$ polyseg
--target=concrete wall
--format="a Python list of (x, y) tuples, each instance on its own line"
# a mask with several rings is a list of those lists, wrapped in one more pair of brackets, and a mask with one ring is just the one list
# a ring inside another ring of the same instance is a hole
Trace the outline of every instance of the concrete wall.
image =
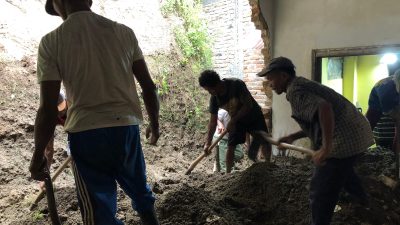
[[(59, 26), (63, 22), (60, 17), (48, 15), (45, 11), (44, 6), (45, 0), (8, 0), (6, 1), (0, 1), (0, 49), (15, 58), (19, 59), (25, 55), (34, 55), (37, 51), (37, 47), (42, 36)], [(130, 27), (135, 31), (141, 47), (145, 55), (150, 55), (159, 52), (169, 52), (173, 38), (168, 21), (162, 17), (160, 10), (160, 0), (148, 0), (144, 1), (138, 0), (122, 0), (118, 1), (110, 0), (93, 1), (92, 11)]]
[(139, 43), (145, 55), (150, 55), (159, 52), (169, 52), (173, 36), (168, 22), (161, 14), (160, 8), (162, 0), (148, 0), (144, 1), (140, 0), (121, 0), (117, 1), (113, 0), (99, 0), (93, 2), (92, 10), (97, 13), (107, 17), (118, 22), (126, 25), (133, 29), (139, 41)]
[[(400, 32), (397, 31), (400, 26), (400, 16), (399, 12), (400, 6), (398, 0), (304, 0), (300, 1), (296, 0), (265, 0), (262, 9), (262, 13), (267, 20), (271, 13), (271, 8), (266, 8), (267, 3), (273, 3), (273, 35), (272, 51), (274, 57), (281, 56), (285, 56), (292, 59), (297, 68), (297, 74), (311, 79), (311, 53), (312, 49), (349, 47), (362, 46), (392, 44), (400, 44)], [(278, 96), (274, 93), (272, 106), (273, 114), (273, 136), (276, 138), (300, 129), (294, 120), (290, 119), (291, 111), (290, 107), (284, 95)]]

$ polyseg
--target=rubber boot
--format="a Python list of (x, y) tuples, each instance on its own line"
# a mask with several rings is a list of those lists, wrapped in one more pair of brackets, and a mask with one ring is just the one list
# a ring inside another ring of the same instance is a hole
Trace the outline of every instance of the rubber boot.
[(139, 213), (140, 219), (143, 225), (159, 225), (159, 223), (154, 209), (148, 211), (146, 211), (140, 214)]

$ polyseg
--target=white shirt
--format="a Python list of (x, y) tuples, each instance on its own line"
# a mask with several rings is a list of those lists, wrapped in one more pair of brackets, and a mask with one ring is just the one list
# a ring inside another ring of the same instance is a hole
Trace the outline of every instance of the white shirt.
[(117, 126), (136, 125), (142, 121), (142, 114), (132, 69), (133, 62), (143, 58), (142, 53), (133, 30), (126, 26), (115, 22), (89, 11), (80, 11), (70, 15), (58, 28), (44, 36), (41, 41), (39, 47), (37, 73), (39, 82), (51, 80), (62, 80), (66, 91), (68, 107), (68, 116), (65, 126), (65, 130), (71, 132), (77, 132), (92, 129)]
[[(224, 109), (220, 108), (218, 111), (218, 119), (224, 126), (224, 128), (225, 130), (230, 120), (229, 112)], [(218, 126), (217, 124), (217, 129), (215, 133), (214, 132), (214, 137), (219, 137), (220, 135), (220, 133), (218, 133)], [(229, 139), (228, 138), (228, 133), (222, 138), (225, 140)]]

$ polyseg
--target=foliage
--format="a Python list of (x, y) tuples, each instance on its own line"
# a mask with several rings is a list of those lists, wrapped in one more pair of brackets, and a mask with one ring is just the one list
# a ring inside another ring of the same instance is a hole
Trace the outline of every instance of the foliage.
[(42, 220), (44, 218), (44, 214), (43, 213), (39, 211), (35, 211), (32, 215), (33, 220), (36, 221)]
[(205, 113), (207, 109), (208, 101), (208, 97), (198, 84), (197, 75), (197, 71), (193, 71), (192, 68), (181, 62), (180, 64), (176, 64), (176, 59), (179, 58), (177, 54), (172, 53), (169, 55), (159, 54), (155, 56), (150, 56), (147, 60), (153, 74), (153, 79), (158, 89), (161, 104), (160, 115), (160, 120), (171, 122), (187, 129), (204, 130), (208, 118)]
[(192, 59), (194, 60), (195, 68), (204, 69), (212, 67), (212, 53), (210, 45), (210, 41), (205, 23), (200, 18), (202, 8), (199, 0), (166, 0), (163, 4), (161, 10), (164, 16), (175, 15), (182, 19), (183, 23), (175, 27), (174, 30), (175, 39), (183, 54), (185, 61)]

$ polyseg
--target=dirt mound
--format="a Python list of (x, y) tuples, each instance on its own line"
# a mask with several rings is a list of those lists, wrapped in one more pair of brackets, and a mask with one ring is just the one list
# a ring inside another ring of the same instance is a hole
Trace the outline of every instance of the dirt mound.
[[(204, 179), (193, 179), (188, 183), (178, 185), (171, 191), (169, 191), (158, 206), (160, 214), (160, 218), (164, 224), (290, 224), (289, 218), (302, 224), (307, 224), (304, 220), (308, 220), (307, 176), (311, 173), (311, 165), (307, 164), (298, 164), (289, 166), (266, 163), (258, 163), (253, 165), (244, 171), (226, 175), (216, 174)], [(298, 167), (302, 167), (305, 171), (299, 173)], [(293, 159), (294, 162), (299, 160)]]
[[(287, 159), (279, 159), (274, 163), (258, 163), (241, 172), (225, 175), (217, 174), (206, 177), (190, 177), (186, 180), (169, 181), (167, 185), (172, 185), (164, 194), (157, 206), (162, 224), (268, 224), (281, 225), (294, 224), (310, 224), (310, 213), (308, 197), (309, 191), (309, 183), (312, 173), (312, 164), (307, 160), (285, 158)], [(370, 196), (370, 206), (363, 206), (349, 200), (348, 196), (343, 194), (338, 203), (337, 211), (334, 215), (332, 224), (400, 224), (399, 216), (400, 212), (398, 205), (400, 199), (399, 188), (393, 190), (386, 186), (375, 176), (363, 176), (362, 179), (366, 189)], [(365, 157), (371, 157), (368, 153)]]
[(368, 176), (376, 176), (385, 175), (393, 178), (396, 172), (395, 159), (395, 155), (393, 151), (377, 146), (379, 147), (371, 148), (369, 149), (366, 154), (364, 154), (360, 157), (358, 166), (357, 167), (358, 171), (361, 175)]

